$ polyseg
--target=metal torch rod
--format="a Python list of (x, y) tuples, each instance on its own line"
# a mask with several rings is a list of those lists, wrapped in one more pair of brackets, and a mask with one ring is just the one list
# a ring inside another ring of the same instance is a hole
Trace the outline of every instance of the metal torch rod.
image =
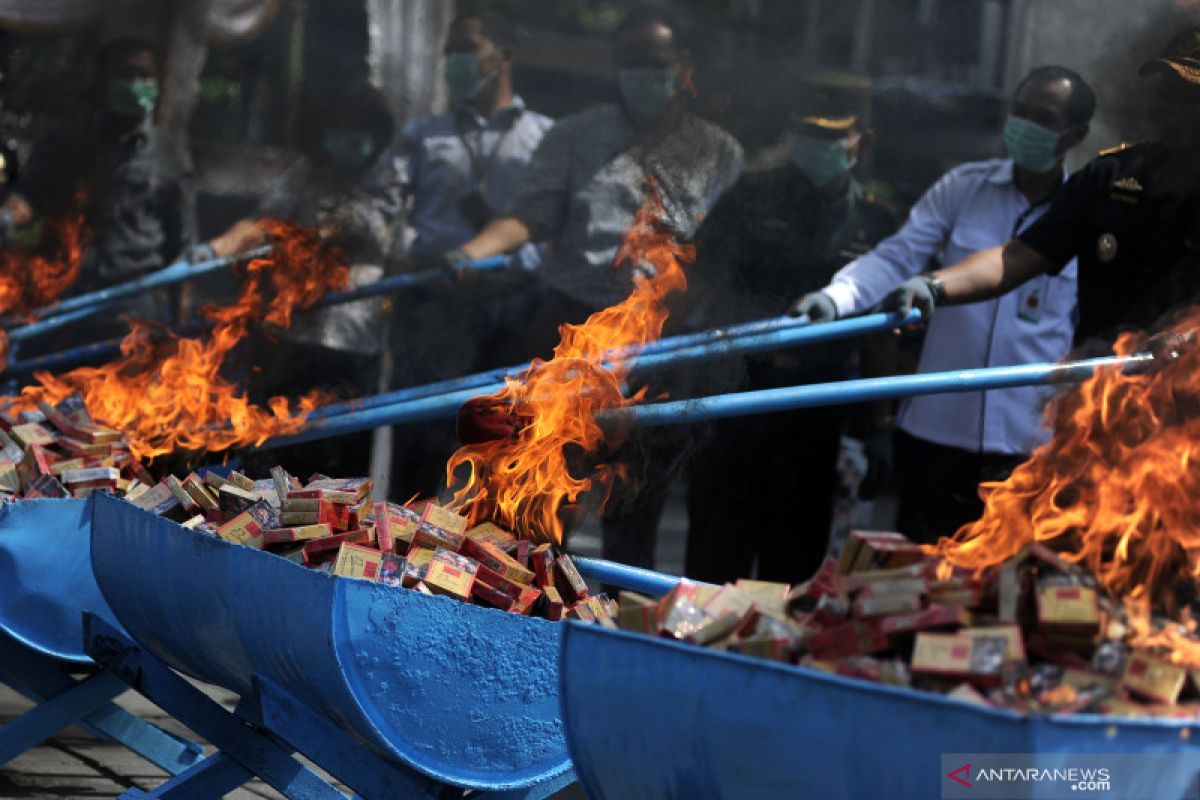
[(1046, 363), (1015, 366), (984, 368), (796, 386), (711, 396), (630, 407), (602, 412), (602, 421), (609, 423), (624, 423), (639, 427), (691, 423), (715, 419), (771, 413), (817, 407), (936, 394), (974, 392), (1018, 387), (1079, 382), (1089, 377), (1100, 367), (1141, 365), (1155, 360), (1149, 353), (1122, 357), (1112, 356), (1058, 364)]
[[(932, 394), (968, 392), (1082, 381), (1093, 374), (1097, 367), (1114, 365), (1129, 366), (1146, 364), (1154, 360), (1148, 353), (1124, 357), (1109, 357), (1059, 364), (1047, 363), (845, 381), (712, 396), (607, 411), (599, 415), (603, 423), (642, 426), (691, 423), (704, 420)], [(266, 441), (259, 449), (266, 449), (342, 436), (384, 425), (426, 421), (453, 417), (464, 402), (485, 393), (477, 389), (466, 390), (318, 419), (300, 433)], [(488, 387), (494, 391), (502, 387)]]
[[(120, 300), (166, 286), (173, 285), (197, 278), (225, 268), (236, 262), (264, 256), (271, 252), (271, 245), (264, 245), (238, 254), (194, 263), (182, 259), (154, 272), (124, 283), (68, 298), (54, 304), (41, 307), (33, 312), (33, 316), (42, 321), (87, 309), (94, 311), (110, 307)], [(11, 330), (8, 337), (25, 338), (33, 334), (24, 334), (20, 332), (36, 327), (37, 322)]]
[[(1, 373), (5, 378), (31, 374), (36, 371), (59, 369), (102, 360), (115, 356), (119, 351), (120, 340), (73, 348), (32, 359), (12, 363)], [(427, 284), (447, 276), (447, 270), (429, 270), (387, 278), (355, 289), (327, 295), (311, 308), (324, 308), (361, 299), (394, 294), (407, 288)], [(63, 326), (94, 313), (99, 307), (87, 306), (16, 329), (8, 333), (11, 341), (20, 341)], [(468, 265), (472, 270), (482, 271), (503, 267), (509, 263), (508, 257), (498, 256), (472, 262)], [(235, 258), (253, 258), (258, 251), (250, 251)]]
[[(881, 313), (827, 323), (809, 324), (805, 318), (778, 317), (662, 339), (647, 345), (637, 354), (632, 348), (623, 351), (633, 362), (633, 373), (665, 366), (680, 366), (687, 363), (725, 356), (751, 354), (785, 349), (885, 331), (921, 321), (919, 311), (913, 310), (907, 315)], [(514, 377), (529, 367), (528, 363), (516, 365), (325, 406), (313, 412), (314, 420), (474, 389), (481, 395), (502, 389), (504, 379)], [(623, 363), (616, 359), (609, 364)]]

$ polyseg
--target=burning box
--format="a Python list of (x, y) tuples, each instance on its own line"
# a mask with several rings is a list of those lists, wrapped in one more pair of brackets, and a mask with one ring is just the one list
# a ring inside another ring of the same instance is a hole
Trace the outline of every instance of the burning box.
[(553, 585), (555, 565), (555, 556), (549, 544), (540, 544), (532, 550), (529, 558), (531, 567), (534, 573), (537, 586), (542, 588)]
[(1130, 657), (1121, 680), (1121, 686), (1132, 693), (1158, 703), (1169, 704), (1176, 703), (1187, 679), (1187, 671), (1183, 668), (1146, 654), (1134, 652)]
[(475, 577), (477, 563), (470, 558), (439, 547), (435, 552), (428, 569), (424, 582), (431, 591), (464, 600), (470, 596)]
[(494, 545), (474, 539), (464, 537), (460, 543), (461, 552), (509, 580), (522, 585), (530, 585), (534, 580), (535, 574), (523, 566), (516, 560)]
[(1040, 585), (1037, 589), (1037, 604), (1039, 627), (1049, 633), (1089, 636), (1098, 632), (1100, 623), (1100, 614), (1096, 591), (1089, 587), (1078, 585), (1052, 585)]
[(961, 627), (969, 625), (971, 621), (971, 614), (961, 607), (931, 605), (927, 609), (911, 613), (885, 617), (879, 621), (879, 632), (887, 636), (946, 627)]
[(12, 427), (10, 435), (24, 448), (28, 448), (33, 445), (46, 446), (55, 444), (58, 440), (49, 430), (37, 423), (28, 423)]
[(375, 581), (379, 577), (382, 555), (378, 550), (353, 544), (343, 543), (339, 550), (333, 573), (337, 576)]
[(316, 497), (327, 500), (335, 504), (346, 505), (356, 504), (369, 494), (372, 488), (372, 481), (368, 478), (340, 479), (326, 478), (309, 481), (301, 492), (293, 492), (288, 496), (309, 497)]
[(460, 535), (435, 526), (428, 523), (419, 521), (414, 528), (410, 546), (420, 546), (435, 549), (439, 548), (456, 551), (463, 547), (464, 537)]

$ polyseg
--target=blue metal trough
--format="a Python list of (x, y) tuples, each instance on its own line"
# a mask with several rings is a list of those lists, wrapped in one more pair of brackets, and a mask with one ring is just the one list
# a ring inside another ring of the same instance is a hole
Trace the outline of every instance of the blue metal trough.
[(97, 735), (122, 744), (173, 775), (192, 766), (202, 754), (199, 745), (172, 736), (110, 702), (128, 688), (108, 672), (98, 671), (81, 680), (76, 675), (93, 664), (84, 649), (83, 615), (86, 611), (117, 624), (94, 579), (90, 563), (91, 501), (44, 499), (0, 504), (0, 680), (38, 705), (0, 728), (0, 765), (5, 764), (74, 722)]
[[(104, 630), (93, 639), (119, 672), (136, 673), (144, 694), (156, 674), (170, 684), (169, 670), (156, 670), (158, 664), (234, 691), (259, 707), (256, 721), (364, 796), (375, 796), (369, 786), (354, 786), (380, 765), (414, 786), (435, 783), (523, 797), (541, 797), (574, 780), (559, 716), (557, 660), (564, 626), (375, 583), (328, 576), (270, 554), (192, 532), (111, 497), (99, 496), (96, 501), (91, 553), (99, 586), (135, 646)], [(174, 706), (166, 690), (162, 696), (146, 694), (257, 775), (269, 771), (247, 755), (248, 748), (192, 723), (190, 701)], [(371, 769), (347, 764), (341, 755), (318, 752), (329, 740), (349, 739), (371, 752)], [(392, 785), (385, 777), (372, 785)]]
[(1123, 767), (1121, 796), (1163, 800), (1194, 798), (1200, 769), (1200, 720), (1135, 719), (1097, 716), (1042, 717), (971, 705), (937, 695), (846, 678), (813, 670), (572, 622), (567, 625), (560, 665), (564, 724), (577, 775), (591, 800), (823, 798), (827, 799), (971, 797), (948, 777), (942, 754), (1038, 754), (1028, 766), (1065, 767), (1072, 754), (1152, 754), (1172, 756), (1165, 761), (1144, 759), (1141, 767)]

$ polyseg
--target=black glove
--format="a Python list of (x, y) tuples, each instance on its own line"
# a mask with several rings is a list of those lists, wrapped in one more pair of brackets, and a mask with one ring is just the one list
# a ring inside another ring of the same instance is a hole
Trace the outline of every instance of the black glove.
[(931, 316), (936, 305), (945, 299), (945, 291), (940, 280), (930, 275), (918, 275), (904, 282), (886, 295), (880, 305), (881, 310), (888, 312), (898, 312), (906, 314), (914, 307), (920, 311), (923, 319), (927, 321)]
[(454, 249), (441, 254), (439, 261), (439, 266), (456, 271), (460, 271), (473, 261), (462, 249)]
[(867, 472), (859, 487), (859, 499), (868, 500), (878, 496), (890, 486), (894, 472), (893, 431), (889, 429), (878, 429), (866, 435), (863, 440), (865, 454), (868, 461)]
[(836, 320), (838, 316), (837, 308), (833, 299), (824, 292), (817, 292), (804, 295), (788, 309), (788, 315), (794, 317), (807, 316), (810, 322), (815, 323)]

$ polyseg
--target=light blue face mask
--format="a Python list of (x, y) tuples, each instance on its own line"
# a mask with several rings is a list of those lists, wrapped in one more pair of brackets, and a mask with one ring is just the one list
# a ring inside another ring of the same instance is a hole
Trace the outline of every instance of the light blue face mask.
[(474, 99), (488, 84), (495, 74), (483, 74), (479, 56), (473, 53), (451, 53), (445, 56), (445, 80), (454, 99), (461, 102)]
[(353, 131), (343, 131), (333, 130), (325, 133), (322, 139), (322, 148), (331, 161), (341, 167), (352, 169), (361, 169), (367, 165), (374, 153), (374, 140), (370, 134)]
[(621, 68), (617, 74), (618, 87), (624, 107), (638, 121), (651, 121), (659, 118), (665, 111), (678, 92), (680, 83), (678, 70), (671, 68)]
[(856, 161), (849, 158), (850, 139), (830, 140), (811, 136), (795, 135), (793, 139), (791, 158), (794, 165), (816, 187), (826, 186), (847, 174), (853, 167)]
[(1055, 166), (1059, 159), (1058, 148), (1061, 138), (1060, 134), (1024, 118), (1010, 115), (1007, 119), (1003, 129), (1003, 135), (1006, 147), (1010, 157), (1017, 165), (1034, 172), (1047, 172)]

